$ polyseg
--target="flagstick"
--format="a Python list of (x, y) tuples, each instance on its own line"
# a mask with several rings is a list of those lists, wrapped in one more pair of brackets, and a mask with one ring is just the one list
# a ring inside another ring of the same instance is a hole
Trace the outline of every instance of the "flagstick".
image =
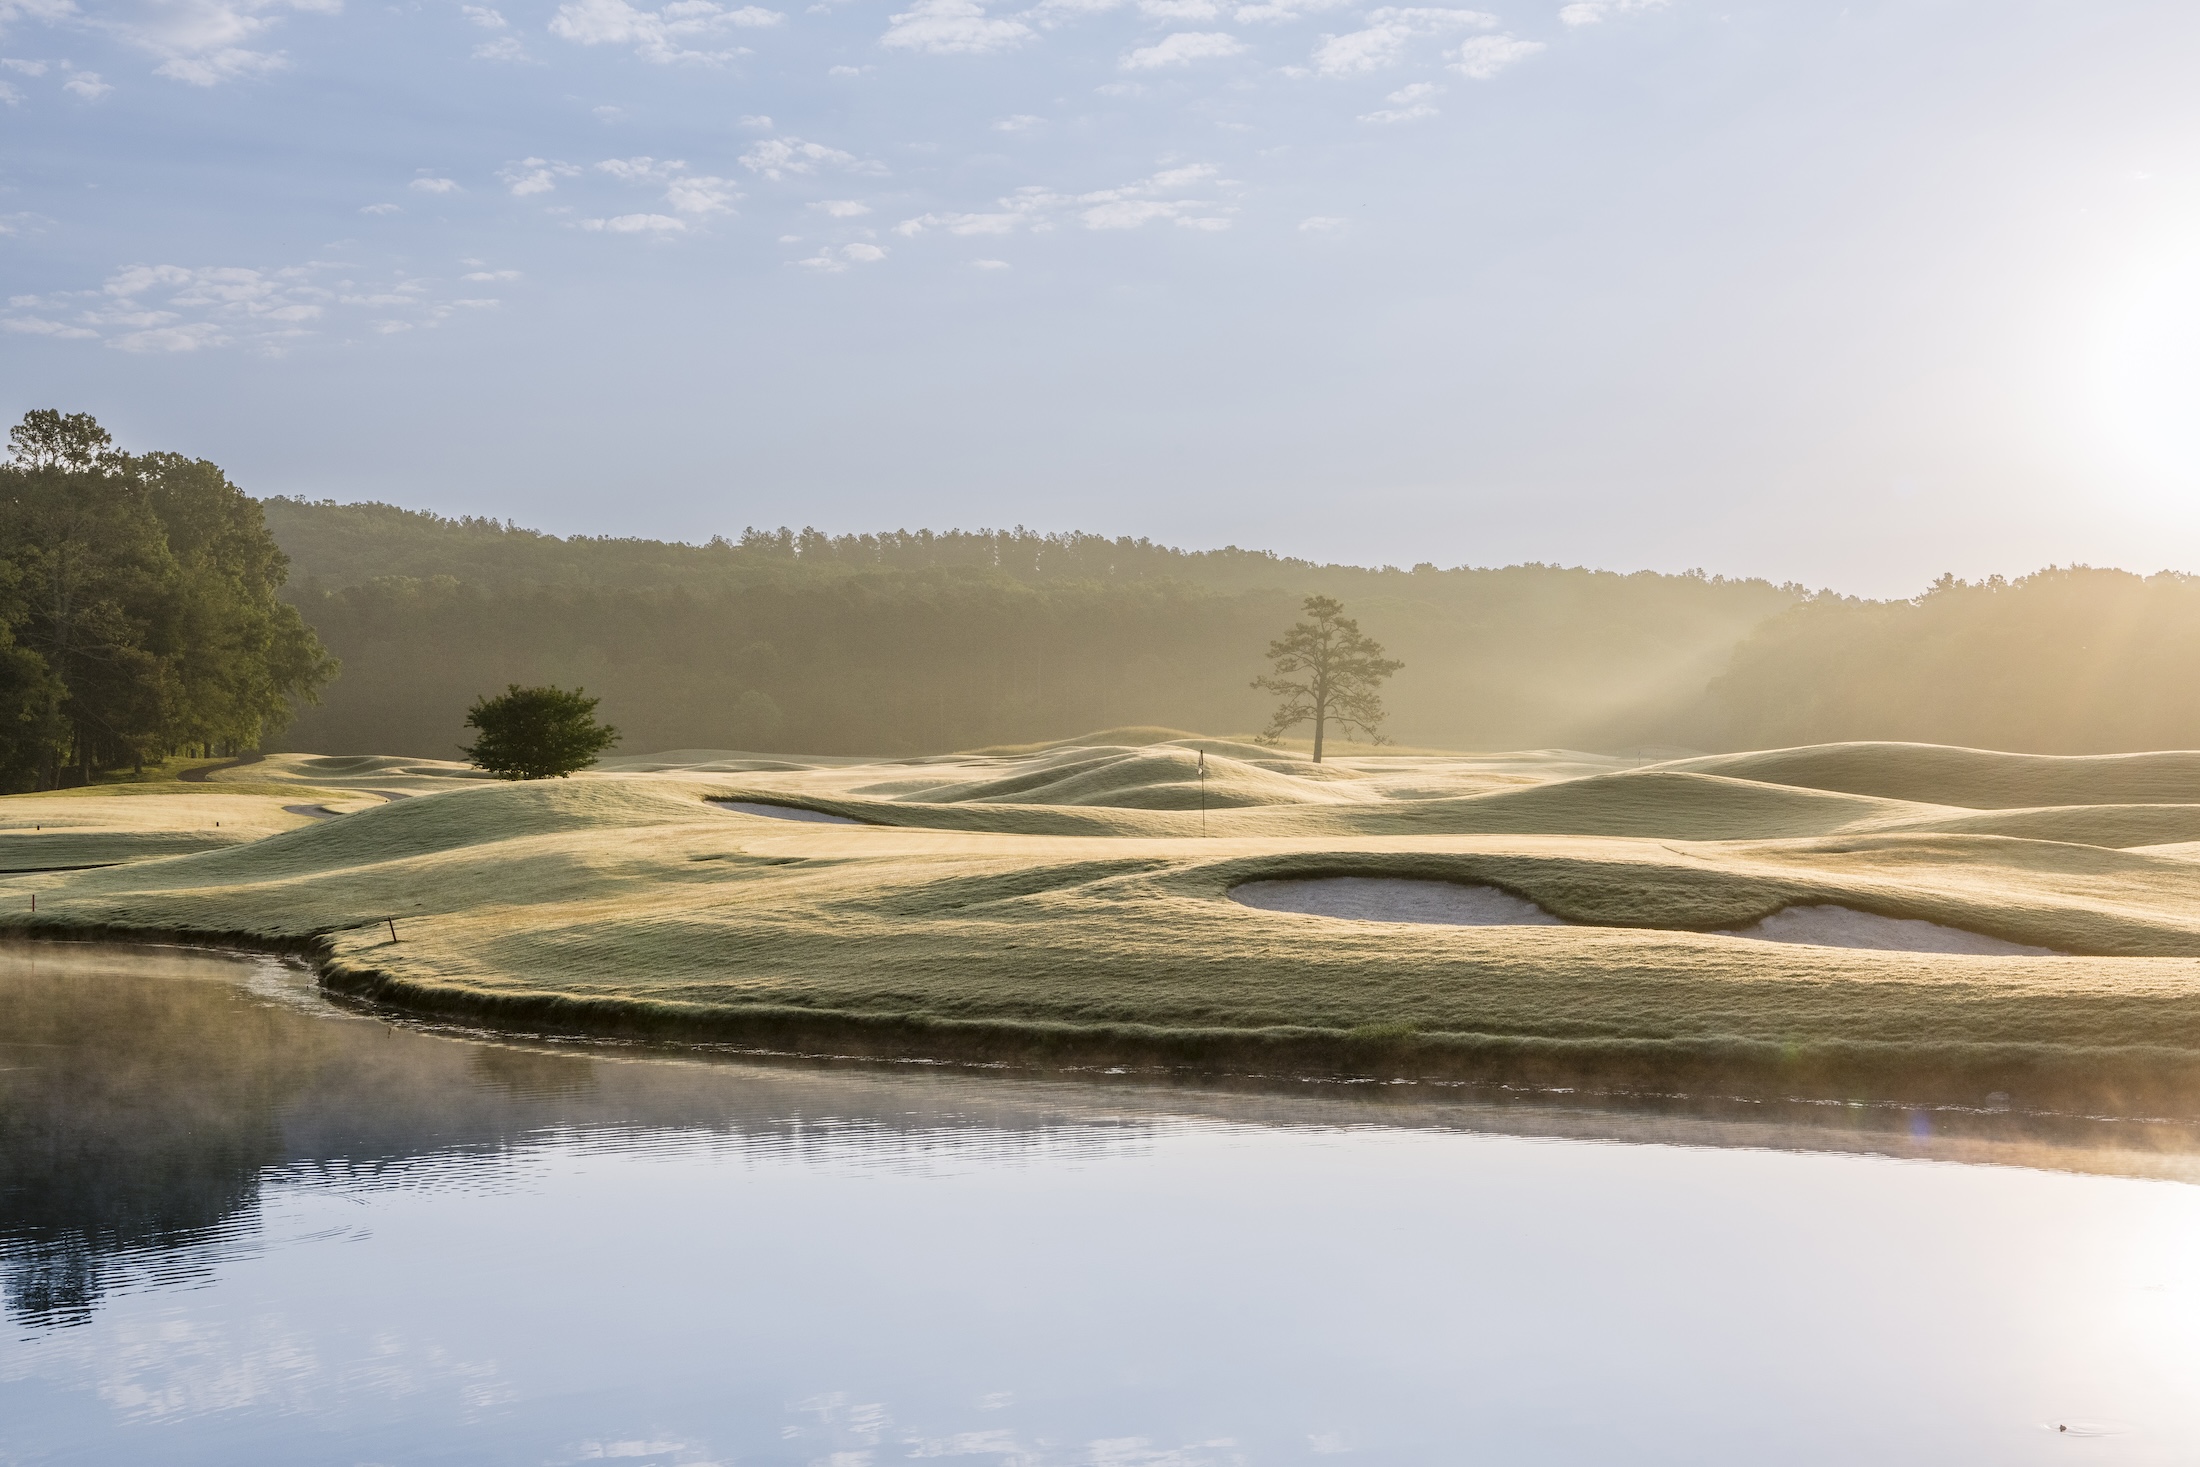
[(1206, 776), (1204, 751), (1202, 747), (1199, 751), (1199, 768), (1202, 838), (1206, 836), (1206, 811), (1205, 784)]

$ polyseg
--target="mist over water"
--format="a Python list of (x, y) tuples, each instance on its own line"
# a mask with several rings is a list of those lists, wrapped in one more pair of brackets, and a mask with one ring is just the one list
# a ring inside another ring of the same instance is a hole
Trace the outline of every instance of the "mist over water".
[[(1424, 1462), (1473, 1444), (1509, 1461), (2058, 1462), (2075, 1427), (2101, 1462), (2173, 1463), (2200, 1444), (2200, 1416), (2185, 1385), (2200, 1348), (2190, 1239), (2200, 1194), (2177, 1182), (1902, 1159), (1998, 1147), (1981, 1118), (1933, 1113), (1818, 1134), (1819, 1150), (1763, 1149), (1809, 1136), (1751, 1119), (1126, 1090), (907, 1071), (790, 1069), (630, 1050), (515, 1046), (337, 1013), (279, 965), (157, 951), (9, 951), (2, 960), (0, 1264), (9, 1326), (0, 1350), (0, 1441), (20, 1461), (230, 1463), (402, 1460), (449, 1452), (473, 1461), (1175, 1463)], [(2190, 1157), (2074, 1130), (2037, 1154), (2173, 1172)]]

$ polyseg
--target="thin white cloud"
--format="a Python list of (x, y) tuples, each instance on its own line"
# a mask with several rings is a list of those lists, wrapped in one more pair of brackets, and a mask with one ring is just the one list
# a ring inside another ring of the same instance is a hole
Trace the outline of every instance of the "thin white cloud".
[(624, 159), (606, 159), (593, 166), (599, 171), (628, 182), (664, 182), (684, 171), (687, 165), (681, 160), (658, 160), (645, 155)]
[(825, 200), (811, 203), (809, 207), (834, 218), (852, 218), (865, 216), (872, 212), (870, 206), (855, 200)]
[(1061, 221), (1071, 221), (1098, 232), (1133, 230), (1152, 222), (1171, 221), (1182, 227), (1206, 231), (1230, 228), (1234, 206), (1219, 195), (1236, 186), (1217, 179), (1214, 167), (1198, 163), (1162, 170), (1140, 181), (1117, 188), (1068, 195), (1037, 187), (1027, 187), (996, 201), (997, 208), (988, 212), (928, 213), (894, 225), (894, 232), (910, 239), (935, 231), (962, 237), (1050, 232)]
[(674, 180), (668, 188), (665, 197), (667, 203), (680, 213), (698, 215), (733, 212), (733, 204), (742, 197), (734, 181), (714, 176), (686, 176)]
[(1496, 26), (1496, 17), (1478, 11), (1440, 7), (1385, 7), (1368, 12), (1363, 30), (1322, 37), (1312, 56), (1314, 67), (1322, 76), (1355, 76), (1402, 63), (1414, 42), (1464, 29), (1484, 29)]
[[(505, 282), (518, 280), (523, 273), (515, 269), (503, 269), (501, 270), (478, 270), (462, 275), (461, 280), (468, 282)], [(458, 304), (478, 304), (475, 302), (458, 302)]]
[(1243, 53), (1248, 48), (1235, 36), (1220, 32), (1178, 32), (1170, 35), (1154, 45), (1135, 49), (1123, 57), (1120, 64), (1126, 70), (1153, 69), (1190, 64), (1197, 61), (1226, 58)]
[(594, 165), (596, 170), (628, 183), (665, 185), (664, 201), (679, 213), (697, 215), (733, 212), (733, 204), (742, 197), (735, 181), (719, 177), (689, 174), (686, 163), (680, 160), (660, 160), (646, 156), (604, 160)]
[[(40, 59), (29, 59), (0, 57), (0, 68), (33, 77), (41, 77), (49, 68), (49, 63)], [(5, 17), (5, 7), (0, 5), (0, 17)]]
[(1393, 124), (1416, 120), (1437, 115), (1438, 109), (1426, 99), (1442, 90), (1433, 83), (1421, 82), (1411, 84), (1386, 96), (1388, 107), (1360, 115), (1358, 121), (1375, 124)]
[(843, 246), (836, 252), (829, 246), (820, 248), (818, 254), (790, 263), (822, 273), (840, 273), (848, 269), (850, 264), (874, 264), (886, 258), (887, 250), (869, 243), (854, 243)]
[(1488, 80), (1522, 60), (1545, 49), (1544, 42), (1518, 39), (1508, 35), (1471, 38), (1462, 44), (1457, 53), (1458, 60), (1451, 69), (1474, 80)]
[(1212, 21), (1222, 14), (1223, 7), (1212, 0), (1138, 0), (1138, 9), (1142, 15), (1154, 19), (1183, 22), (1203, 22)]
[(881, 36), (880, 45), (938, 55), (982, 55), (1009, 49), (1031, 39), (1036, 33), (1022, 20), (988, 15), (978, 0), (919, 0), (909, 10), (889, 16), (889, 29)]
[(671, 233), (684, 231), (687, 227), (683, 221), (667, 215), (638, 213), (606, 218), (584, 219), (577, 222), (582, 230), (628, 234), (641, 233)]
[(1608, 15), (1640, 13), (1664, 9), (1669, 0), (1579, 0), (1563, 7), (1558, 14), (1561, 21), (1572, 28), (1601, 23)]
[(738, 158), (743, 166), (770, 180), (777, 181), (790, 174), (803, 175), (814, 174), (824, 167), (866, 173), (884, 172), (880, 165), (860, 159), (846, 152), (791, 136), (764, 140), (753, 145)]
[(1232, 12), (1232, 18), (1241, 24), (1284, 23), (1301, 19), (1309, 15), (1347, 8), (1352, 0), (1256, 0), (1256, 3), (1237, 5)]
[(145, 354), (177, 354), (237, 345), (276, 355), (332, 329), (435, 327), (458, 309), (491, 305), (495, 302), (440, 300), (430, 282), (413, 277), (363, 283), (339, 262), (318, 261), (292, 267), (186, 267), (169, 264), (137, 264), (117, 270), (96, 288), (14, 299), (1, 323), (11, 332), (55, 339), (99, 340), (116, 349)]
[(1018, 114), (997, 120), (992, 124), (995, 131), (1006, 133), (1019, 133), (1028, 132), (1043, 126), (1045, 120), (1038, 116), (1027, 114)]
[(12, 316), (0, 321), (0, 327), (15, 333), (46, 336), (56, 339), (98, 339), (99, 333), (94, 330), (34, 316)]
[(975, 259), (969, 262), (972, 268), (987, 271), (993, 271), (1006, 270), (1011, 268), (1010, 262), (998, 259), (985, 258)]
[(559, 179), (578, 176), (582, 169), (572, 164), (530, 156), (499, 170), (498, 178), (507, 185), (510, 193), (517, 197), (553, 192)]
[(65, 90), (87, 101), (95, 101), (115, 88), (103, 81), (98, 73), (87, 71), (76, 71), (62, 84)]
[(548, 27), (555, 37), (583, 45), (628, 45), (642, 59), (661, 64), (680, 62), (720, 63), (742, 53), (741, 48), (708, 49), (704, 44), (733, 30), (768, 28), (783, 23), (783, 13), (752, 5), (731, 9), (708, 0), (676, 0), (655, 11), (642, 9), (622, 0), (569, 0), (559, 6)]
[(1347, 228), (1348, 222), (1345, 218), (1332, 216), (1311, 216), (1301, 220), (1297, 227), (1300, 232), (1311, 233), (1334, 233)]
[(359, 213), (370, 215), (389, 215), (403, 212), (402, 207), (394, 203), (381, 202), (361, 207)]
[[(65, 0), (7, 0), (0, 4), (0, 24), (21, 18), (76, 25), (103, 32), (159, 59), (155, 74), (203, 87), (276, 72), (289, 64), (282, 51), (264, 49), (264, 42), (287, 13), (305, 12), (332, 15), (341, 11), (341, 0), (120, 0), (86, 11)], [(95, 97), (107, 87), (95, 74), (84, 73), (89, 79), (72, 91)]]

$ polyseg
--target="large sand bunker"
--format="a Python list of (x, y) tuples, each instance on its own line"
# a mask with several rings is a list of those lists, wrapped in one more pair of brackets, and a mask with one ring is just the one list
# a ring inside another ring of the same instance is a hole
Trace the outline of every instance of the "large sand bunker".
[[(1526, 899), (1490, 885), (1394, 877), (1332, 876), (1259, 880), (1233, 887), (1229, 896), (1241, 904), (1263, 910), (1364, 921), (1476, 926), (1574, 926)], [(1893, 918), (1832, 904), (1790, 906), (1747, 926), (1713, 935), (1825, 947), (1996, 956), (2052, 956), (2053, 949), (2021, 944), (1925, 920)]]
[(1241, 904), (1264, 910), (1359, 920), (1481, 926), (1520, 925), (1565, 925), (1562, 920), (1529, 901), (1493, 886), (1404, 878), (1338, 876), (1260, 880), (1240, 884), (1228, 894)]

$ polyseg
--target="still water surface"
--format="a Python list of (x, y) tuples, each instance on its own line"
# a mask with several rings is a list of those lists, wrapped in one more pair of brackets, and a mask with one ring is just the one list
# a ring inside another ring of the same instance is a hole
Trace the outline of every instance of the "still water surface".
[[(702, 1463), (1138, 1467), (1290, 1463), (2200, 1463), (2200, 1187), (2179, 1133), (2019, 1135), (2016, 1121), (1942, 1114), (1810, 1132), (1733, 1115), (1621, 1115), (1359, 1093), (1347, 1097), (1182, 1091), (497, 1043), (339, 1012), (280, 964), (171, 951), (0, 947), (0, 1464)], [(2073, 1138), (2125, 1149), (2079, 1155)]]

